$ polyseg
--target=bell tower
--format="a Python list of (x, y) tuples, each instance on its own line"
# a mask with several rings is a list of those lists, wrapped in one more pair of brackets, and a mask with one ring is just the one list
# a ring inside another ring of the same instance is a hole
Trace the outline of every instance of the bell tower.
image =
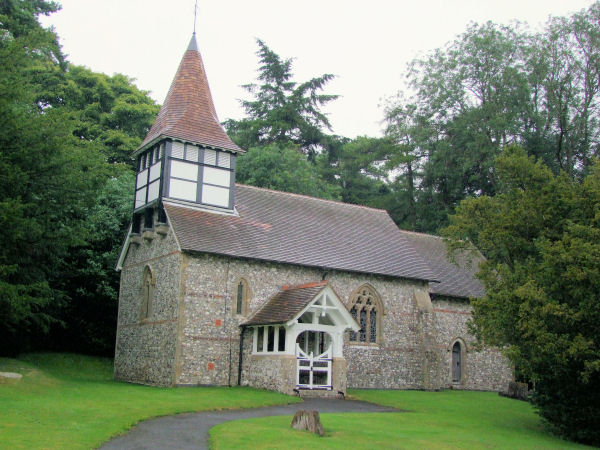
[(165, 99), (154, 123), (143, 142), (133, 154), (137, 168), (132, 232), (139, 233), (142, 228), (152, 228), (155, 221), (166, 223), (163, 202), (172, 202), (198, 208), (210, 209), (224, 213), (233, 213), (236, 156), (244, 151), (232, 142), (219, 122), (213, 102), (202, 59), (198, 49), (194, 32)]

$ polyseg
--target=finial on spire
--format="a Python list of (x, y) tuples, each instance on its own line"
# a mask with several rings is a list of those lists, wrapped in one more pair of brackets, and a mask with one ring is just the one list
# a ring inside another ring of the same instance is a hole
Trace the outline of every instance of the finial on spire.
[(195, 1), (194, 14), (194, 19), (193, 34), (197, 33), (196, 32), (196, 26), (197, 8), (197, 0)]

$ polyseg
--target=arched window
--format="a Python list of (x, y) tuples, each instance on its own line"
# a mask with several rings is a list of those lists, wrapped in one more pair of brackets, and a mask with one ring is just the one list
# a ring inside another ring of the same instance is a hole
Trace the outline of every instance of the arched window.
[(147, 265), (144, 269), (142, 282), (141, 305), (140, 316), (141, 320), (145, 320), (151, 317), (152, 313), (152, 306), (154, 294), (154, 288), (155, 282), (151, 268)]
[(374, 289), (368, 285), (363, 285), (351, 295), (350, 302), (350, 313), (357, 322), (361, 328), (358, 332), (349, 332), (349, 342), (363, 344), (374, 344), (380, 342), (381, 324), (383, 309), (379, 296)]
[(465, 357), (466, 349), (465, 345), (459, 337), (453, 343), (450, 349), (451, 351), (451, 377), (452, 383), (461, 383), (464, 381), (465, 371), (464, 373), (465, 361)]
[(238, 281), (236, 285), (235, 304), (235, 313), (239, 315), (246, 315), (248, 310), (249, 296), (249, 286), (247, 281), (243, 278)]

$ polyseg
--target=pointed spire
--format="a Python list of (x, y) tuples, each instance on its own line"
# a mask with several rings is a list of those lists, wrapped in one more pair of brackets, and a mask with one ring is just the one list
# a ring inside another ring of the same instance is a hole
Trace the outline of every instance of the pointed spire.
[(163, 137), (169, 137), (193, 143), (236, 152), (245, 152), (229, 139), (219, 122), (213, 102), (201, 56), (198, 50), (195, 32), (190, 41), (168, 93), (154, 123), (143, 142), (138, 148), (136, 152)]

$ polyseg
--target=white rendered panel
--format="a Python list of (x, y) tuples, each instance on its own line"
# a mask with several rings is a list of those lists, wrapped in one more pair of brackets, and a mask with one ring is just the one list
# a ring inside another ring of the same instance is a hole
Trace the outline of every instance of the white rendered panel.
[(192, 201), (196, 203), (197, 183), (193, 182), (174, 179), (170, 179), (169, 197)]
[(157, 198), (158, 198), (159, 194), (160, 180), (156, 180), (148, 186), (148, 202), (149, 202)]
[(226, 168), (230, 168), (231, 166), (230, 158), (230, 154), (226, 152), (219, 152), (218, 162), (218, 166)]
[(136, 188), (138, 189), (147, 184), (147, 174), (148, 173), (147, 169), (142, 171), (137, 175), (137, 176)]
[(191, 145), (188, 144), (186, 148), (186, 154), (185, 159), (191, 161), (198, 162), (198, 147)]
[(198, 165), (190, 163), (179, 161), (171, 160), (171, 171), (170, 173), (171, 177), (181, 178), (194, 181), (197, 181), (198, 175)]
[(152, 166), (151, 165), (150, 172), (150, 181), (153, 181), (160, 177), (162, 164), (161, 165), (161, 161), (160, 161)]
[(229, 189), (213, 186), (207, 185), (203, 185), (202, 190), (202, 203), (214, 205), (225, 207), (229, 207)]
[(176, 141), (172, 142), (171, 156), (175, 158), (178, 158), (183, 159), (184, 149), (184, 144), (180, 142), (174, 142)]
[(225, 187), (230, 187), (230, 180), (231, 172), (210, 167), (205, 166), (203, 172), (203, 182), (217, 185)]
[(204, 162), (205, 164), (216, 165), (216, 151), (211, 149), (205, 149), (204, 154)]
[(141, 206), (145, 205), (146, 201), (146, 187), (145, 187), (137, 191), (136, 190), (135, 201), (135, 208), (141, 207)]

